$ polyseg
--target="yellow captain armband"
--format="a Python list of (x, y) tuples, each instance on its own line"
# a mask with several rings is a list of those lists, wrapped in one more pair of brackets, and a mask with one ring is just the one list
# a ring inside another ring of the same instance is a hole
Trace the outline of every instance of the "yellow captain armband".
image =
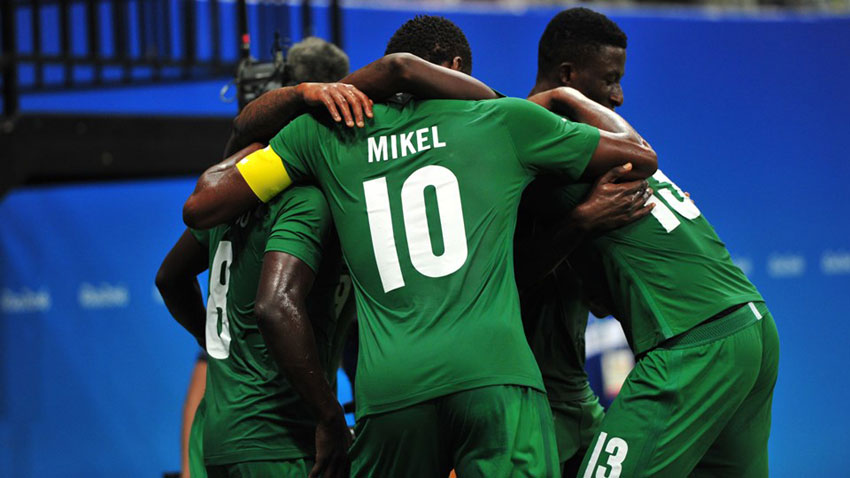
[(267, 202), (289, 186), (292, 182), (283, 164), (282, 160), (271, 147), (267, 146), (266, 148), (253, 152), (238, 162), (236, 166), (251, 189), (261, 201)]

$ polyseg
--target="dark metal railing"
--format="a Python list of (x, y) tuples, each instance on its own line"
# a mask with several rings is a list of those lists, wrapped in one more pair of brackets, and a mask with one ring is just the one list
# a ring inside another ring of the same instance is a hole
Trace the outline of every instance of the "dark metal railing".
[[(0, 0), (0, 11), (2, 34), (2, 83), (3, 117), (12, 117), (17, 111), (19, 93), (24, 92), (127, 85), (141, 83), (192, 80), (234, 75), (242, 52), (240, 45), (249, 28), (245, 0), (237, 0), (236, 4), (212, 0)], [(270, 51), (274, 30), (280, 30), (283, 38), (289, 38), (289, 6), (286, 2), (262, 3), (255, 5), (260, 30), (251, 35), (254, 45), (251, 51), (262, 60)], [(338, 0), (331, 1), (331, 22), (332, 42), (341, 43), (341, 25)], [(304, 37), (312, 31), (310, 0), (303, 0), (301, 22)], [(57, 20), (52, 23), (44, 20), (48, 8)], [(222, 29), (223, 22), (235, 22), (234, 28)], [(236, 32), (232, 37), (222, 37), (225, 31)], [(29, 73), (24, 79), (21, 75), (25, 70)]]

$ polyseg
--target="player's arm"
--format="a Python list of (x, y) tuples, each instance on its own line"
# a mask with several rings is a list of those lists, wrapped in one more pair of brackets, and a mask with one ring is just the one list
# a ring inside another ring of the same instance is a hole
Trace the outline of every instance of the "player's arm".
[(279, 88), (265, 93), (244, 107), (233, 121), (231, 136), (224, 151), (226, 157), (255, 142), (267, 144), (273, 136), (295, 118), (312, 107), (324, 107), (336, 122), (344, 121), (348, 127), (365, 125), (364, 116), (372, 117), (372, 101), (352, 84), (338, 83), (303, 83), (298, 85)]
[(270, 251), (265, 254), (255, 306), (255, 312), (261, 332), (275, 362), (310, 408), (317, 419), (316, 444), (317, 452), (316, 463), (309, 477), (328, 477), (347, 476), (349, 464), (347, 450), (350, 443), (350, 436), (341, 407), (326, 378), (325, 370), (320, 362), (312, 326), (306, 311), (306, 300), (314, 280), (314, 272), (306, 263), (292, 255), (277, 251)]
[(379, 101), (387, 98), (399, 92), (409, 93), (421, 99), (451, 99), (472, 100), (493, 99), (499, 97), (494, 91), (482, 82), (466, 74), (428, 62), (410, 53), (394, 53), (383, 57), (356, 71), (343, 78), (342, 82), (352, 84), (372, 98)]
[[(584, 200), (575, 207), (564, 207), (567, 213), (544, 226), (526, 230), (517, 231), (515, 270), (517, 283), (520, 292), (536, 284), (561, 264), (584, 239), (618, 228), (642, 218), (651, 212), (653, 205), (646, 202), (653, 192), (644, 179), (620, 183), (615, 182), (631, 171), (631, 163), (610, 170), (596, 181)], [(556, 198), (548, 203), (558, 202)]]
[(531, 101), (540, 105), (549, 110), (567, 117), (575, 121), (590, 125), (599, 129), (600, 139), (595, 151), (581, 178), (587, 180), (598, 177), (614, 167), (629, 162), (633, 164), (633, 168), (623, 179), (629, 180), (649, 178), (657, 169), (657, 155), (653, 149), (628, 122), (616, 113), (589, 99), (577, 90), (569, 87), (559, 87), (527, 98)]
[(297, 86), (281, 88), (265, 93), (247, 105), (234, 120), (232, 133), (225, 154), (229, 155), (253, 142), (267, 143), (276, 133), (297, 116), (303, 113), (310, 107), (325, 107), (336, 122), (344, 121), (348, 127), (365, 125), (364, 117), (373, 117), (371, 98), (381, 101), (399, 92), (410, 93), (420, 98), (466, 99), (472, 100), (497, 98), (493, 90), (471, 76), (433, 64), (409, 53), (394, 53), (381, 58), (350, 74), (337, 83), (303, 83)]
[[(262, 144), (254, 143), (208, 169), (200, 177), (193, 192), (184, 204), (183, 211), (183, 220), (187, 226), (197, 229), (207, 229), (233, 219), (256, 206), (260, 200), (236, 166), (237, 162), (255, 152), (264, 148)], [(259, 170), (258, 175), (263, 176)]]
[(155, 283), (169, 311), (176, 321), (194, 336), (203, 349), (205, 346), (205, 333), (206, 311), (197, 277), (202, 272), (208, 268), (208, 250), (186, 229), (166, 256), (157, 272)]

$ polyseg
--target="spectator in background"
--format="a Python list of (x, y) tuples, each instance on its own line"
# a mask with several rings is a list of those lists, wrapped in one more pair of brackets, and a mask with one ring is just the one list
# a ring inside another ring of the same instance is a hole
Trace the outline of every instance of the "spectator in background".
[(287, 53), (286, 65), (290, 80), (289, 84), (294, 85), (304, 82), (335, 82), (348, 74), (349, 66), (348, 56), (337, 46), (317, 37), (308, 37), (293, 45)]
[(298, 94), (297, 90), (290, 87), (300, 83), (311, 82), (329, 83), (337, 81), (348, 73), (349, 63), (348, 56), (339, 48), (331, 43), (316, 37), (308, 37), (290, 47), (287, 53), (286, 68), (289, 79), (287, 86), (269, 91), (261, 96), (271, 96), (280, 100), (273, 102), (264, 102), (262, 107), (246, 108), (234, 119), (232, 132), (225, 148), (224, 157), (228, 157), (254, 142), (266, 144), (279, 130), (280, 120), (272, 124), (256, 121), (255, 116), (259, 115), (290, 119), (300, 112), (293, 110), (303, 108), (303, 101), (289, 101), (297, 98)]

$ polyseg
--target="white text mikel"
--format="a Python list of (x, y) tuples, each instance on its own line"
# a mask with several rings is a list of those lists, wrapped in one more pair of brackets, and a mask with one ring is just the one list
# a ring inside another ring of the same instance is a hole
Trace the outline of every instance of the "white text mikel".
[(368, 138), (368, 163), (383, 161), (405, 157), (416, 153), (434, 148), (446, 147), (446, 143), (440, 142), (437, 125), (430, 128), (422, 128), (406, 133), (380, 136)]

